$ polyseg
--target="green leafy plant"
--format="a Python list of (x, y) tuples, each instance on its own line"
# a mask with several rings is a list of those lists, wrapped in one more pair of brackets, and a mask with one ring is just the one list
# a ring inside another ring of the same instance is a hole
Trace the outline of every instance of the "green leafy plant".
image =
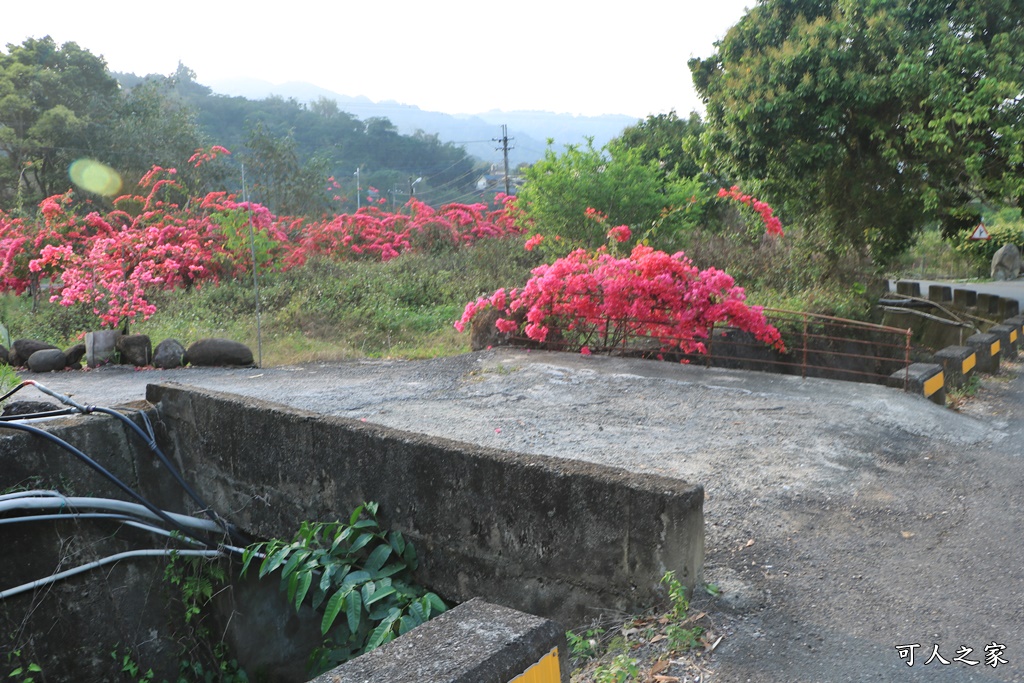
[(7, 653), (6, 659), (7, 664), (13, 667), (7, 675), (6, 680), (12, 683), (33, 683), (36, 679), (36, 674), (43, 674), (42, 668), (36, 662), (25, 661), (26, 658), (20, 648)]
[(581, 634), (577, 634), (571, 631), (566, 631), (566, 636), (570, 651), (571, 658), (575, 664), (595, 657), (598, 655), (600, 643), (600, 636), (605, 633), (605, 629), (598, 627), (588, 629)]
[(597, 683), (625, 683), (638, 680), (640, 675), (638, 660), (625, 654), (619, 654), (607, 665), (603, 665), (594, 670), (594, 681)]
[(321, 631), (325, 638), (324, 647), (314, 652), (311, 664), (314, 675), (392, 640), (447, 609), (440, 597), (414, 584), (412, 574), (418, 564), (415, 550), (399, 532), (383, 530), (376, 519), (377, 503), (365, 503), (355, 508), (347, 522), (318, 523), (304, 522), (291, 541), (273, 540), (256, 544), (247, 549), (243, 561), (243, 576), (255, 558), (262, 557), (259, 569), (260, 579), (279, 571), (282, 591), (286, 593), (288, 603), (298, 611), (307, 600), (314, 610), (322, 611)]

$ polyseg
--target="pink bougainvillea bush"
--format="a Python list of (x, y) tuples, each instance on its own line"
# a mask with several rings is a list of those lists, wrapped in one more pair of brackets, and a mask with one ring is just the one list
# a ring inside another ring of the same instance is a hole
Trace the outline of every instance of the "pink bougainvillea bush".
[(663, 350), (678, 350), (684, 353), (706, 353), (705, 341), (716, 323), (725, 323), (754, 335), (759, 340), (784, 352), (779, 331), (768, 324), (760, 308), (746, 305), (744, 292), (726, 272), (711, 268), (699, 271), (682, 252), (671, 255), (640, 244), (627, 256), (619, 259), (602, 247), (594, 253), (578, 249), (548, 265), (539, 266), (523, 289), (499, 290), (468, 304), (456, 326), (461, 332), (481, 310), (493, 307), (501, 314), (495, 324), (498, 330), (566, 350), (588, 353), (613, 352), (639, 337), (657, 340)]

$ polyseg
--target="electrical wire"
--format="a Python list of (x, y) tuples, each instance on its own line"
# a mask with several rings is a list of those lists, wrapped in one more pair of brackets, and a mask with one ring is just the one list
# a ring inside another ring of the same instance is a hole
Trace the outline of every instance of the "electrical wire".
[(33, 590), (99, 567), (126, 559), (141, 557), (174, 557), (178, 556), (214, 558), (223, 556), (220, 550), (189, 550), (167, 549), (146, 549), (121, 552), (74, 568), (53, 574), (47, 577), (14, 587), (0, 592), (0, 599), (11, 597), (28, 591)]

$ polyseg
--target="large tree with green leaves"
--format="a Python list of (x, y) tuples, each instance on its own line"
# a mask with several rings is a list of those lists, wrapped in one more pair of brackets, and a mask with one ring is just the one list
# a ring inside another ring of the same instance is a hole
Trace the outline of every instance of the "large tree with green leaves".
[(28, 206), (41, 197), (67, 190), (69, 164), (78, 157), (103, 157), (107, 140), (104, 130), (112, 117), (118, 96), (118, 85), (108, 72), (104, 60), (70, 42), (59, 46), (48, 36), (41, 39), (28, 39), (21, 45), (7, 45), (7, 53), (0, 53), (0, 194), (8, 202), (17, 194)]
[(948, 235), (975, 223), (980, 203), (1023, 203), (1024, 190), (1024, 4), (1019, 0), (761, 0), (717, 45), (717, 54), (689, 62), (696, 88), (707, 105), (708, 142), (727, 173), (761, 182), (766, 197), (827, 232), (836, 246), (869, 247), (880, 262), (908, 247), (919, 227), (938, 220)]
[[(617, 139), (600, 149), (595, 148), (591, 139), (586, 146), (568, 145), (560, 155), (549, 147), (544, 158), (525, 171), (526, 183), (519, 192), (517, 205), (537, 232), (551, 238), (558, 237), (564, 252), (575, 247), (593, 248), (605, 243), (608, 226), (628, 225), (639, 238), (651, 231), (660, 232), (663, 237), (696, 221), (706, 193), (698, 179), (670, 177), (663, 172), (656, 154), (648, 154), (645, 146), (630, 147)], [(595, 209), (607, 218), (597, 222), (587, 218), (587, 209)], [(554, 240), (547, 240), (550, 249)]]

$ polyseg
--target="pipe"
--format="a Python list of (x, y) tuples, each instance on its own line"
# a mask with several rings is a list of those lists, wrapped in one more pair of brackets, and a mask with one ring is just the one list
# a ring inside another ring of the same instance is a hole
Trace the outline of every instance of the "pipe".
[(175, 556), (216, 558), (222, 555), (219, 550), (187, 550), (165, 549), (147, 549), (122, 552), (40, 579), (5, 590), (0, 592), (0, 599), (11, 597), (76, 575), (99, 567), (126, 559), (141, 557), (158, 557)]
[[(12, 429), (18, 431), (25, 431), (45, 439), (63, 448), (92, 468), (110, 481), (127, 494), (142, 504), (149, 510), (170, 526), (178, 526), (174, 519), (162, 510), (151, 503), (90, 457), (76, 447), (48, 432), (26, 424), (0, 422), (0, 429)], [(188, 533), (184, 527), (178, 527), (181, 531)], [(32, 380), (27, 380), (25, 384), (35, 382)]]
[(205, 532), (221, 533), (222, 529), (215, 522), (160, 510), (157, 515), (145, 506), (115, 499), (87, 497), (59, 497), (49, 496), (39, 498), (23, 497), (10, 500), (0, 501), (0, 513), (16, 510), (61, 510), (67, 508), (78, 510), (94, 510), (108, 512), (114, 512), (155, 521), (169, 522), (170, 525), (188, 533), (186, 527)]

